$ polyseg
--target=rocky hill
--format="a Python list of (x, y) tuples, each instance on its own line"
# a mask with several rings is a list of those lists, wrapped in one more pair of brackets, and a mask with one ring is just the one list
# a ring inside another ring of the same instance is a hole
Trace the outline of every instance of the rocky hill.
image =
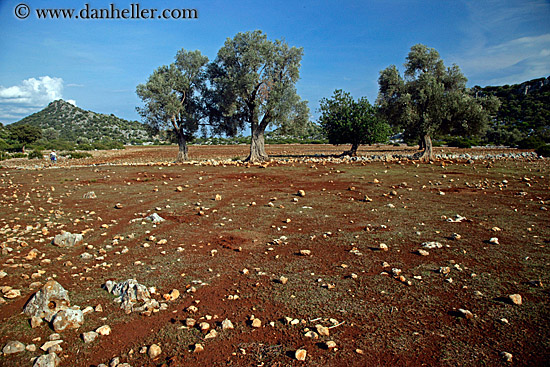
[(499, 98), (501, 105), (497, 114), (496, 119), (488, 132), (492, 140), (497, 142), (502, 139), (501, 143), (505, 145), (514, 145), (514, 139), (519, 140), (528, 137), (535, 137), (549, 143), (550, 139), (550, 77), (540, 78), (513, 85), (478, 87), (474, 87), (473, 91), (478, 94), (485, 95), (493, 95)]
[(40, 127), (47, 136), (80, 143), (87, 143), (109, 139), (122, 142), (126, 144), (131, 143), (138, 143), (151, 140), (151, 131), (149, 127), (137, 121), (130, 121), (122, 119), (113, 115), (102, 114), (84, 110), (60, 99), (52, 102), (45, 109), (24, 118), (12, 125), (18, 125), (27, 124)]

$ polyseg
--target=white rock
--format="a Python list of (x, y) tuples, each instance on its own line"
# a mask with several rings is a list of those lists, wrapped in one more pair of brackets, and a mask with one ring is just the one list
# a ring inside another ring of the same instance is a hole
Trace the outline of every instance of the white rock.
[(156, 344), (152, 344), (148, 349), (148, 356), (152, 359), (154, 359), (159, 356), (162, 352), (161, 348)]
[(222, 321), (221, 326), (222, 326), (222, 330), (234, 329), (234, 327), (231, 321), (230, 320), (226, 318), (226, 319)]
[(82, 338), (84, 342), (84, 343), (88, 343), (92, 342), (97, 338), (99, 334), (98, 333), (94, 331), (89, 331), (91, 332), (86, 332), (82, 334)]
[(25, 350), (25, 345), (22, 343), (18, 341), (8, 341), (2, 350), (2, 353), (6, 355), (8, 354), (12, 354), (21, 352)]
[(94, 330), (100, 335), (105, 336), (110, 334), (111, 333), (111, 329), (109, 325), (104, 325)]

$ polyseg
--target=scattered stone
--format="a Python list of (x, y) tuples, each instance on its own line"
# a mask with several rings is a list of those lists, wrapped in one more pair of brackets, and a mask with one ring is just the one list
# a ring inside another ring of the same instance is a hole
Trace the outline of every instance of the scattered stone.
[(25, 351), (26, 350), (30, 352), (35, 352), (37, 348), (35, 344), (29, 344), (25, 347)]
[(210, 324), (206, 322), (201, 322), (199, 325), (200, 330), (204, 332), (205, 332), (210, 329)]
[(284, 285), (288, 282), (288, 278), (283, 276), (280, 276), (279, 281), (280, 283)]
[(474, 317), (474, 315), (469, 310), (463, 309), (458, 309), (458, 311), (462, 317), (466, 318), (467, 319), (473, 319)]
[(489, 243), (497, 245), (499, 245), (499, 239), (496, 237), (492, 237), (489, 241)]
[(150, 215), (145, 219), (147, 219), (155, 224), (160, 223), (166, 220), (156, 213), (154, 213)]
[(103, 325), (95, 330), (99, 335), (106, 336), (110, 334), (111, 333), (111, 329), (109, 325)]
[(21, 291), (16, 289), (11, 289), (2, 295), (8, 299), (13, 299), (21, 296)]
[(94, 331), (89, 331), (91, 332), (86, 332), (82, 334), (82, 338), (85, 344), (86, 343), (90, 343), (94, 341), (98, 336), (99, 335), (98, 333)]
[(422, 256), (429, 256), (429, 252), (425, 250), (421, 249), (417, 250), (417, 253)]
[(51, 280), (46, 283), (40, 290), (33, 295), (24, 308), (23, 311), (27, 316), (42, 318), (49, 322), (52, 320), (56, 313), (69, 307), (70, 303), (68, 293), (58, 282)]
[(371, 202), (374, 200), (371, 198), (367, 195), (365, 195), (364, 200), (366, 202)]
[(304, 190), (298, 190), (298, 191), (297, 195), (301, 197), (305, 197), (306, 194)]
[(456, 233), (453, 233), (451, 236), (452, 239), (455, 240), (460, 240), (462, 238), (460, 234)]
[(512, 363), (513, 355), (510, 353), (506, 352), (502, 352), (501, 351), (500, 356), (504, 362)]
[(297, 349), (295, 353), (295, 358), (300, 361), (305, 361), (307, 355), (307, 351), (304, 349)]
[(299, 254), (303, 256), (310, 256), (311, 254), (311, 250), (305, 249), (303, 249), (299, 251)]
[(165, 300), (169, 301), (173, 301), (179, 298), (180, 294), (179, 290), (175, 289), (174, 289), (169, 293), (168, 293), (163, 296)]
[(310, 331), (307, 332), (303, 335), (306, 337), (308, 337), (314, 339), (318, 339), (319, 337), (319, 335), (315, 332), (310, 330)]
[(65, 232), (61, 234), (59, 234), (54, 237), (53, 244), (60, 247), (72, 247), (83, 240), (83, 238), (82, 234), (73, 234), (69, 232)]
[(39, 348), (45, 352), (52, 347), (59, 344), (63, 343), (63, 340), (51, 340), (53, 341), (49, 341), (43, 344), (43, 345)]
[(252, 324), (251, 326), (255, 328), (260, 328), (262, 324), (261, 320), (257, 318), (255, 318), (252, 320)]
[(216, 330), (214, 329), (211, 330), (206, 334), (204, 338), (207, 339), (209, 339), (217, 337), (218, 334)]
[(226, 319), (222, 321), (221, 326), (222, 326), (222, 330), (225, 330), (234, 329), (234, 327), (232, 323), (229, 319), (226, 318)]
[(4, 355), (13, 354), (21, 352), (25, 350), (25, 345), (22, 343), (18, 341), (8, 341), (4, 347), (3, 346), (2, 352)]
[(186, 326), (189, 328), (191, 328), (195, 326), (196, 322), (196, 320), (192, 318), (187, 318), (185, 321)]
[(122, 209), (123, 207), (124, 206), (120, 203), (116, 203), (114, 207), (116, 208), (114, 209)]
[(84, 320), (84, 315), (82, 310), (69, 308), (64, 310), (59, 311), (55, 316), (53, 320), (52, 325), (55, 331), (58, 332), (62, 331), (66, 329), (77, 329), (83, 324)]
[(162, 352), (161, 347), (156, 344), (152, 344), (148, 349), (148, 353), (149, 358), (154, 359), (158, 357)]
[(326, 347), (327, 349), (331, 349), (336, 347), (336, 343), (333, 341), (327, 341), (326, 343)]
[(214, 200), (216, 201), (220, 201), (222, 200), (222, 196), (218, 194), (216, 194)]
[(202, 344), (198, 343), (197, 342), (194, 346), (194, 353), (198, 353), (204, 351), (204, 346)]
[(83, 198), (86, 199), (97, 199), (97, 196), (94, 191), (91, 191), (83, 195)]
[(86, 252), (85, 252), (80, 255), (81, 259), (86, 260), (88, 260), (93, 259), (93, 255), (90, 254)]
[(36, 359), (33, 365), (33, 367), (58, 367), (61, 362), (61, 361), (58, 356), (54, 353), (50, 353), (41, 356)]
[(315, 326), (318, 334), (322, 336), (329, 336), (330, 334), (329, 328), (319, 324), (318, 324)]
[(389, 250), (388, 246), (384, 243), (380, 243), (379, 245), (379, 249), (382, 251), (386, 251), (385, 252)]
[(182, 192), (183, 191), (183, 187), (181, 186), (177, 186), (176, 189), (177, 192)]
[(435, 241), (428, 241), (430, 242), (425, 242), (420, 245), (424, 248), (431, 249), (441, 248), (444, 246), (440, 243)]
[(509, 295), (508, 298), (510, 301), (511, 302), (516, 305), (521, 305), (522, 303), (522, 299), (521, 295), (517, 294), (511, 294), (513, 295)]

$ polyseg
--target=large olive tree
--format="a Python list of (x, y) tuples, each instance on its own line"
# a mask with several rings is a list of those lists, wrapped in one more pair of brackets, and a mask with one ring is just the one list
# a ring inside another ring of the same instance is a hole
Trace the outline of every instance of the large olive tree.
[(209, 78), (212, 89), (209, 98), (211, 106), (210, 116), (215, 131), (233, 135), (249, 125), (251, 130), (251, 140), (250, 153), (247, 160), (251, 162), (260, 162), (268, 159), (264, 144), (264, 133), (269, 124), (280, 124), (296, 111), (296, 106), (302, 103), (296, 91), (295, 85), (299, 78), (300, 63), (303, 52), (302, 48), (291, 47), (285, 42), (280, 40), (270, 41), (263, 32), (258, 30), (238, 34), (228, 39), (219, 51), (215, 60), (209, 67)]
[(205, 70), (209, 59), (198, 51), (188, 51), (181, 49), (177, 54), (174, 63), (158, 67), (150, 76), (145, 84), (137, 85), (137, 94), (144, 102), (146, 106), (137, 108), (138, 112), (148, 124), (158, 129), (167, 126), (171, 127), (178, 140), (179, 151), (177, 157), (178, 162), (188, 160), (188, 152), (187, 143), (198, 129), (202, 119), (206, 117), (206, 110), (203, 97), (206, 89), (206, 77)]
[(439, 53), (434, 49), (421, 44), (413, 45), (406, 59), (404, 77), (402, 77), (394, 64), (380, 72), (379, 81), (379, 94), (377, 102), (387, 121), (404, 129), (406, 135), (410, 137), (417, 137), (421, 139), (421, 146), (424, 150), (419, 159), (424, 160), (434, 160), (431, 138), (434, 134), (443, 134), (462, 135), (479, 133), (486, 126), (491, 114), (495, 112), (498, 107), (498, 100), (491, 97), (475, 98), (466, 87), (466, 78), (462, 73), (457, 65), (446, 67), (440, 57)]

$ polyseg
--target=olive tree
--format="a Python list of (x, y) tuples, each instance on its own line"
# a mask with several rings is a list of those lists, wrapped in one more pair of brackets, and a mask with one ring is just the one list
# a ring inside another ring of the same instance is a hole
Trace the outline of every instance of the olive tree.
[(188, 153), (187, 142), (194, 136), (206, 114), (203, 97), (206, 86), (206, 66), (209, 59), (198, 51), (187, 51), (182, 49), (177, 52), (174, 64), (160, 66), (152, 73), (145, 84), (137, 85), (136, 93), (145, 104), (144, 108), (138, 106), (137, 110), (145, 121), (151, 126), (157, 129), (167, 126), (171, 127), (177, 139), (179, 149), (177, 157), (178, 162), (188, 160)]
[(380, 107), (381, 112), (390, 123), (403, 128), (407, 136), (421, 138), (421, 146), (424, 150), (420, 157), (421, 160), (434, 160), (431, 138), (434, 134), (451, 134), (455, 135), (476, 134), (482, 131), (488, 123), (491, 114), (495, 112), (498, 107), (498, 100), (491, 97), (475, 98), (466, 87), (467, 80), (457, 65), (446, 67), (440, 57), (439, 53), (434, 49), (421, 44), (413, 45), (406, 59), (404, 77), (401, 76), (396, 66), (392, 65), (380, 72), (379, 81), (379, 92), (377, 103)]
[[(302, 48), (291, 47), (285, 42), (280, 40), (270, 41), (263, 32), (258, 30), (237, 34), (232, 38), (228, 38), (209, 67), (209, 78), (212, 89), (209, 101), (211, 109), (210, 116), (214, 131), (232, 135), (250, 125), (251, 139), (250, 153), (247, 160), (251, 162), (267, 161), (268, 157), (265, 151), (264, 134), (267, 127), (271, 124), (279, 125), (284, 121), (288, 121), (297, 110), (296, 106), (302, 103), (296, 91), (295, 85), (299, 78), (299, 69), (303, 52)], [(303, 105), (298, 107), (304, 109)]]
[(388, 124), (380, 120), (375, 107), (370, 104), (367, 98), (363, 97), (356, 101), (353, 98), (350, 93), (340, 90), (335, 90), (333, 96), (329, 99), (323, 98), (320, 103), (320, 110), (321, 114), (319, 121), (327, 136), (330, 143), (335, 145), (344, 144), (351, 144), (351, 149), (342, 154), (347, 155), (355, 156), (359, 145), (364, 144), (370, 144), (386, 142), (391, 131)]

